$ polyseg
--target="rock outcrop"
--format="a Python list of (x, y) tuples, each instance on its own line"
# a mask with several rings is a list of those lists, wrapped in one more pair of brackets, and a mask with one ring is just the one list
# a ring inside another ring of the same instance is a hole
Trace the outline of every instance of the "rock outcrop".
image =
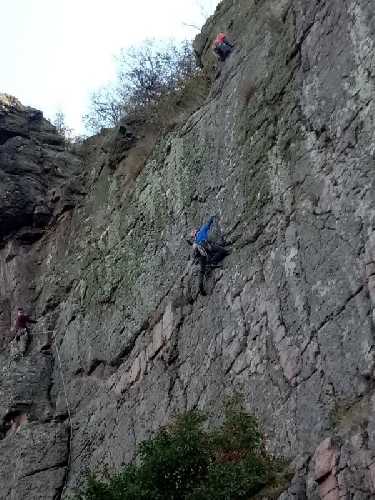
[[(39, 320), (25, 356), (13, 359), (6, 344), (0, 356), (0, 418), (2, 423), (0, 449), (1, 498), (62, 499), (81, 485), (87, 471), (106, 466), (114, 470), (133, 458), (137, 444), (178, 411), (196, 407), (219, 411), (225, 395), (240, 391), (249, 410), (260, 416), (271, 450), (288, 458), (296, 475), (280, 499), (369, 499), (375, 496), (375, 362), (374, 313), (375, 299), (374, 78), (375, 8), (370, 0), (282, 0), (224, 0), (194, 43), (198, 59), (213, 79), (209, 97), (191, 117), (159, 142), (141, 170), (131, 152), (137, 139), (132, 130), (107, 131), (69, 152), (41, 114), (4, 97), (0, 108), (0, 325), (2, 336), (9, 335), (16, 305), (23, 305)], [(213, 214), (219, 214), (221, 230), (234, 249), (222, 268), (211, 271), (207, 284), (207, 297), (200, 296), (186, 240), (191, 228)], [(231, 31), (236, 48), (218, 72), (209, 45), (218, 30)], [(70, 425), (63, 380), (72, 420)]]
[(22, 106), (18, 101), (3, 94), (0, 97), (0, 189), (1, 211), (0, 244), (2, 244), (7, 237), (20, 229), (26, 229), (22, 234), (23, 238), (30, 239), (38, 238), (40, 229), (74, 205), (75, 195), (79, 190), (79, 185), (77, 181), (78, 165), (79, 161), (72, 155), (65, 152), (64, 139), (56, 133), (55, 128), (45, 119), (40, 111)]

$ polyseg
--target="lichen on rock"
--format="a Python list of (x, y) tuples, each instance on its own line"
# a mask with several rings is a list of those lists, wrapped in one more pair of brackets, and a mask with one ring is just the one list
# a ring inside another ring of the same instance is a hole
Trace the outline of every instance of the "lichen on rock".
[[(246, 405), (262, 421), (270, 450), (290, 461), (296, 474), (281, 499), (349, 498), (365, 500), (375, 496), (374, 417), (374, 312), (373, 267), (375, 214), (374, 175), (374, 5), (369, 0), (287, 1), (223, 0), (196, 40), (195, 51), (211, 82), (210, 94), (198, 109), (159, 140), (140, 168), (132, 171), (128, 156), (140, 138), (125, 130), (104, 132), (69, 152), (43, 114), (7, 97), (0, 100), (0, 330), (2, 337), (0, 392), (2, 486), (9, 498), (27, 498), (27, 490), (37, 498), (65, 498), (82, 484), (88, 471), (106, 466), (113, 471), (134, 458), (137, 445), (180, 411), (198, 408), (218, 412), (223, 397), (239, 390)], [(209, 273), (206, 297), (199, 295), (187, 241), (191, 228), (218, 214), (221, 229), (233, 248), (222, 267)], [(11, 359), (8, 345), (16, 307), (25, 306), (37, 320), (28, 353), (20, 359)], [(230, 32), (236, 46), (229, 58), (218, 69), (210, 48), (213, 37), (221, 30)], [(8, 432), (7, 421), (16, 411), (28, 417), (17, 433)], [(61, 374), (64, 380), (73, 423), (70, 428)], [(8, 472), (18, 463), (16, 477)], [(55, 344), (62, 358), (60, 369)]]

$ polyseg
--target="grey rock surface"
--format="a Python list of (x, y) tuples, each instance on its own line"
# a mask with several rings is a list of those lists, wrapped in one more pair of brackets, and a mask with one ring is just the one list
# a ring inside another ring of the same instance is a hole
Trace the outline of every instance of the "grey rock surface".
[[(15, 307), (22, 302), (38, 320), (27, 355), (11, 361), (7, 344), (1, 356), (0, 407), (3, 424), (2, 457), (12, 464), (22, 446), (30, 445), (16, 480), (4, 475), (5, 490), (26, 499), (24, 482), (38, 494), (39, 474), (47, 474), (45, 499), (64, 498), (83, 483), (86, 471), (108, 466), (112, 471), (134, 458), (137, 444), (181, 410), (197, 407), (220, 413), (224, 396), (242, 392), (247, 407), (261, 419), (272, 451), (289, 458), (296, 475), (281, 499), (369, 499), (375, 497), (374, 420), (375, 191), (374, 186), (374, 80), (375, 6), (368, 0), (223, 1), (207, 23), (195, 44), (197, 56), (214, 81), (207, 101), (182, 125), (162, 139), (140, 173), (132, 175), (131, 137), (105, 133), (86, 142), (75, 155), (64, 150), (46, 124), (33, 133), (20, 112), (8, 105), (0, 121), (5, 141), (0, 146), (0, 190), (11, 193), (8, 201), (1, 195), (0, 232), (3, 243), (0, 252), (0, 327), (5, 336), (11, 329)], [(221, 229), (233, 248), (222, 269), (213, 270), (207, 280), (207, 297), (198, 294), (197, 279), (186, 240), (191, 229), (213, 214), (219, 215)], [(218, 30), (230, 31), (236, 49), (218, 70), (209, 46)], [(34, 468), (39, 450), (31, 436), (58, 433), (51, 453)], [(71, 194), (58, 210), (51, 201), (54, 188)], [(15, 434), (9, 431), (9, 418), (25, 414), (28, 419)], [(72, 439), (62, 383), (63, 373), (72, 417)], [(28, 233), (41, 225), (45, 231), (26, 241), (17, 232)], [(35, 219), (37, 197), (49, 216)], [(46, 158), (51, 170), (45, 177), (39, 158)], [(40, 353), (55, 336), (50, 355)], [(32, 181), (25, 183), (25, 173), (29, 171)]]
[(14, 234), (18, 229), (27, 228), (27, 232), (23, 235), (23, 239), (32, 240), (38, 237), (41, 229), (66, 210), (73, 207), (80, 189), (78, 180), (79, 168), (79, 160), (65, 150), (64, 139), (57, 134), (55, 128), (45, 119), (40, 111), (23, 106), (16, 100), (0, 93), (0, 208), (1, 214), (0, 245), (10, 233)]
[(1, 498), (12, 500), (40, 500), (58, 498), (60, 494), (66, 472), (68, 443), (66, 428), (61, 424), (53, 423), (39, 424), (27, 422), (18, 430), (14, 432), (10, 431), (0, 443), (0, 472)]

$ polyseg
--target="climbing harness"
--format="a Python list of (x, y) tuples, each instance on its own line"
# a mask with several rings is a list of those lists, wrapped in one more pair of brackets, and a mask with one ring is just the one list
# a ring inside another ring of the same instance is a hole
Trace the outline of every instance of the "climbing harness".
[(198, 251), (202, 256), (207, 258), (208, 256), (206, 249), (201, 245), (200, 245), (197, 243), (193, 243), (193, 249), (194, 251)]

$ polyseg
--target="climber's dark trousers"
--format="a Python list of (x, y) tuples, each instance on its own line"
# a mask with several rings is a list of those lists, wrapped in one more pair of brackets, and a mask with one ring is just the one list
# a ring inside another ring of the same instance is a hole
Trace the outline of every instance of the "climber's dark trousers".
[(232, 50), (232, 47), (225, 43), (223, 43), (221, 44), (216, 46), (214, 50), (217, 55), (222, 62), (226, 60), (227, 56), (228, 57)]
[(16, 333), (16, 340), (18, 343), (21, 337), (21, 336), (26, 335), (28, 337), (30, 336), (30, 332), (28, 328), (26, 327), (21, 329)]
[(21, 339), (23, 337), (25, 338), (24, 351), (24, 355), (29, 349), (29, 347), (31, 343), (31, 334), (29, 328), (26, 327), (26, 328), (19, 330), (16, 335), (16, 342), (18, 343)]
[(231, 252), (222, 246), (215, 243), (210, 243), (208, 249), (209, 263), (214, 265), (217, 264), (226, 257)]
[(199, 261), (200, 265), (199, 282), (199, 290), (202, 295), (206, 295), (206, 292), (204, 288), (204, 281), (210, 266), (214, 266), (221, 262), (228, 254), (229, 256), (230, 251), (220, 245), (215, 244), (210, 242), (209, 244), (205, 244), (204, 247), (207, 252), (208, 258), (200, 254)]
[(199, 282), (199, 289), (200, 293), (204, 296), (206, 295), (206, 292), (204, 288), (204, 282), (207, 270), (207, 258), (203, 256), (200, 256), (199, 263), (200, 263)]

